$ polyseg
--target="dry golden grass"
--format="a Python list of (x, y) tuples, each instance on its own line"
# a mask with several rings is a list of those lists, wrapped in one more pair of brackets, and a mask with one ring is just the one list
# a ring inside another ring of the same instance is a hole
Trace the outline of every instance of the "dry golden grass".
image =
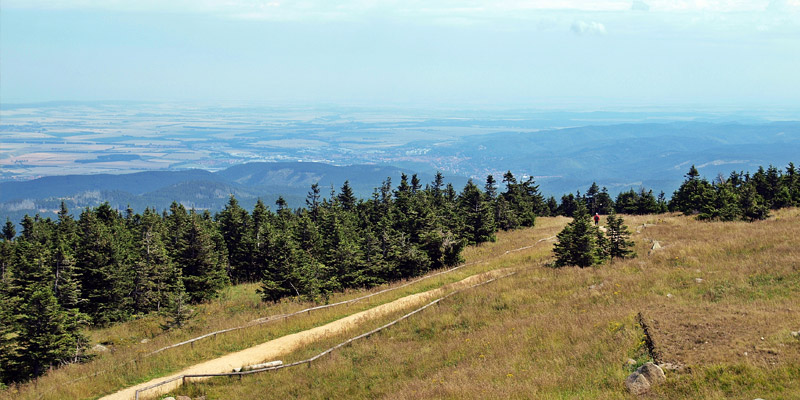
[[(150, 357), (141, 357), (164, 346), (217, 330), (241, 325), (258, 318), (298, 311), (314, 305), (310, 303), (287, 301), (277, 304), (262, 303), (255, 291), (258, 285), (240, 285), (226, 289), (219, 299), (199, 307), (197, 315), (185, 329), (163, 334), (160, 329), (160, 318), (152, 316), (107, 328), (89, 331), (93, 343), (110, 343), (111, 352), (100, 354), (93, 362), (68, 366), (51, 372), (34, 382), (0, 392), (0, 398), (40, 399), (93, 398), (179, 370), (185, 367), (282, 336), (325, 324), (332, 321), (397, 299), (401, 297), (439, 287), (478, 273), (517, 263), (521, 257), (545, 257), (549, 252), (548, 242), (541, 242), (534, 248), (526, 249), (524, 255), (514, 250), (554, 235), (567, 219), (548, 221), (535, 231), (530, 230), (511, 234), (501, 232), (499, 241), (466, 250), (467, 267), (348, 305), (320, 310), (294, 317), (223, 334), (196, 342), (192, 345), (168, 350)], [(355, 298), (387, 288), (400, 286), (406, 282), (397, 282), (365, 291), (351, 291), (334, 295), (330, 302), (335, 302)], [(143, 339), (148, 339), (148, 343), (140, 343)]]
[[(643, 333), (635, 318), (640, 311), (656, 323), (655, 344), (664, 361), (686, 364), (683, 371), (667, 371), (667, 383), (656, 388), (651, 398), (800, 398), (800, 341), (791, 337), (788, 331), (800, 329), (800, 255), (797, 246), (800, 235), (800, 209), (778, 211), (770, 220), (753, 223), (707, 223), (676, 215), (627, 217), (626, 222), (633, 229), (648, 222), (634, 237), (640, 257), (594, 268), (554, 270), (543, 266), (549, 254), (536, 247), (494, 259), (491, 264), (520, 269), (516, 275), (455, 296), (383, 332), (338, 351), (310, 366), (254, 375), (240, 380), (219, 379), (187, 385), (179, 393), (211, 399), (250, 398), (377, 398), (399, 399), (460, 398), (598, 398), (603, 399), (632, 398), (622, 384), (632, 367), (625, 364), (629, 357), (644, 362)], [(533, 233), (547, 226), (558, 227), (565, 221), (541, 219), (538, 228), (502, 234), (498, 243), (469, 251), (471, 256), (501, 254), (505, 242), (523, 243), (546, 235)], [(302, 359), (385, 321), (373, 321), (361, 331), (323, 340), (285, 358), (285, 362)], [(651, 240), (658, 240), (664, 248), (650, 253)]]

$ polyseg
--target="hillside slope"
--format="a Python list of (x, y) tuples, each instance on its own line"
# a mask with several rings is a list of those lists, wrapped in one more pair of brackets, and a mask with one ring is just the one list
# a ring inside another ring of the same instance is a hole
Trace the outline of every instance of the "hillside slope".
[[(267, 386), (274, 397), (423, 399), (430, 398), (634, 398), (624, 390), (623, 380), (636, 365), (653, 358), (674, 368), (667, 371), (667, 384), (655, 388), (652, 398), (800, 398), (800, 341), (789, 333), (800, 329), (800, 310), (797, 306), (800, 284), (800, 251), (795, 244), (800, 231), (800, 209), (777, 212), (773, 219), (756, 223), (702, 223), (683, 217), (629, 218), (627, 222), (641, 231), (635, 236), (639, 258), (597, 268), (556, 270), (543, 267), (541, 260), (533, 257), (509, 260), (519, 274), (458, 295), (390, 329), (331, 354), (308, 368), (298, 368), (260, 374), (235, 381), (224, 379), (188, 385), (177, 393), (214, 399), (256, 397)], [(284, 360), (293, 361), (324, 349), (349, 335), (317, 343)], [(637, 315), (641, 313), (652, 334), (654, 351), (647, 351)], [(657, 240), (662, 248), (651, 252), (652, 240)]]
[[(467, 249), (465, 268), (340, 308), (334, 307), (216, 337), (150, 357), (142, 356), (156, 348), (220, 328), (235, 326), (258, 317), (302, 309), (308, 305), (288, 301), (275, 305), (260, 303), (252, 285), (233, 287), (219, 300), (203, 306), (188, 329), (158, 335), (158, 320), (150, 317), (91, 333), (94, 341), (105, 343), (113, 349), (91, 363), (63, 368), (17, 390), (0, 394), (14, 398), (92, 398), (269, 340), (308, 330), (414, 293), (433, 289), (481, 272), (504, 268), (518, 271), (515, 275), (460, 293), (369, 338), (360, 340), (314, 362), (310, 368), (292, 368), (230, 380), (225, 378), (186, 384), (174, 393), (213, 399), (260, 398), (268, 386), (271, 396), (297, 398), (634, 398), (625, 391), (623, 381), (634, 367), (650, 359), (675, 367), (667, 372), (667, 383), (655, 389), (652, 398), (800, 398), (800, 342), (789, 333), (800, 329), (800, 308), (796, 307), (800, 282), (800, 251), (795, 244), (800, 232), (800, 209), (786, 209), (765, 221), (750, 223), (707, 223), (676, 215), (627, 217), (640, 257), (594, 268), (547, 269), (551, 241), (538, 241), (552, 236), (567, 222), (567, 218), (540, 218), (535, 228), (498, 234), (498, 242)], [(407, 309), (307, 343), (305, 347), (280, 355), (283, 362), (299, 361), (399, 317)], [(650, 327), (654, 348), (648, 351), (637, 315)], [(364, 296), (364, 291), (335, 295), (332, 302)], [(662, 248), (650, 250), (656, 240)]]

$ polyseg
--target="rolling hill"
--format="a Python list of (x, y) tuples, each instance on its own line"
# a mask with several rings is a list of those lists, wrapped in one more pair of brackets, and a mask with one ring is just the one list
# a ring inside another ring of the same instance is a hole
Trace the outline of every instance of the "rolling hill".
[[(625, 391), (624, 378), (639, 364), (651, 360), (665, 366), (667, 382), (653, 388), (649, 398), (797, 398), (800, 394), (800, 341), (790, 333), (800, 330), (796, 300), (800, 277), (800, 255), (793, 239), (800, 234), (800, 209), (779, 209), (771, 219), (758, 222), (701, 222), (689, 217), (674, 215), (624, 217), (633, 231), (639, 257), (593, 268), (548, 268), (553, 235), (563, 227), (568, 218), (540, 218), (535, 228), (499, 233), (498, 241), (465, 250), (466, 263), (459, 269), (406, 283), (399, 282), (366, 291), (334, 294), (329, 303), (370, 298), (282, 317), (317, 305), (288, 300), (275, 304), (259, 302), (255, 284), (230, 287), (219, 300), (200, 306), (196, 316), (187, 328), (162, 334), (157, 315), (90, 332), (92, 343), (103, 343), (113, 351), (99, 352), (95, 361), (54, 370), (37, 381), (0, 394), (21, 399), (94, 398), (244, 349), (311, 330), (402, 298), (435, 290), (453, 295), (374, 334), (337, 349), (310, 364), (233, 379), (189, 380), (170, 394), (211, 399), (261, 397), (266, 386), (271, 396), (309, 398), (592, 398), (615, 399), (637, 398)], [(277, 354), (285, 364), (307, 358), (401, 317), (419, 305), (409, 306), (362, 319), (358, 326), (309, 338), (302, 346)], [(217, 330), (245, 325), (254, 320), (268, 321), (149, 355), (154, 350)], [(496, 281), (477, 287), (453, 286), (455, 282), (486, 272), (503, 270)], [(156, 392), (145, 392), (143, 398), (151, 398)]]

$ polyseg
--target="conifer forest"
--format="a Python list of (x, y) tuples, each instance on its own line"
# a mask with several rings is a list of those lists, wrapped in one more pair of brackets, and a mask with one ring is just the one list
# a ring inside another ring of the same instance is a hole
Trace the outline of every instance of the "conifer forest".
[[(626, 231), (619, 214), (649, 214), (679, 212), (705, 220), (752, 221), (767, 218), (771, 209), (800, 206), (800, 169), (790, 163), (784, 170), (771, 166), (752, 173), (736, 172), (708, 181), (692, 166), (680, 188), (668, 200), (663, 192), (657, 195), (646, 189), (623, 191), (614, 198), (596, 183), (582, 193), (545, 198), (532, 178), (518, 179), (509, 171), (498, 181), (491, 175), (480, 185), (471, 181), (458, 191), (438, 173), (433, 182), (423, 183), (415, 176), (402, 176), (396, 187), (389, 178), (366, 199), (357, 199), (347, 181), (338, 189), (312, 185), (303, 208), (291, 209), (281, 197), (272, 208), (259, 200), (252, 210), (245, 210), (232, 195), (224, 210), (214, 215), (173, 202), (169, 209), (117, 210), (107, 204), (81, 210), (69, 210), (63, 204), (56, 220), (27, 215), (18, 225), (7, 219), (0, 240), (0, 383), (9, 384), (38, 377), (51, 368), (88, 359), (85, 327), (103, 326), (157, 312), (166, 317), (165, 330), (183, 324), (186, 306), (210, 300), (226, 285), (258, 281), (261, 299), (272, 302), (291, 296), (324, 303), (332, 292), (353, 288), (365, 288), (460, 264), (464, 247), (495, 240), (495, 232), (533, 226), (537, 216), (563, 215), (582, 221), (583, 225), (569, 228), (587, 230), (591, 214), (613, 215), (606, 224), (614, 234)], [(609, 236), (603, 251), (584, 259), (570, 259), (567, 243), (572, 232), (565, 233), (556, 248), (560, 265), (592, 266), (606, 258), (629, 256), (625, 235)]]

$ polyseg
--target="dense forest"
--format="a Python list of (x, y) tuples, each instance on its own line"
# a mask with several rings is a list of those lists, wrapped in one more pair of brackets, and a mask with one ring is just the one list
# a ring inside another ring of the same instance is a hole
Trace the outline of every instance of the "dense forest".
[(7, 220), (0, 240), (0, 384), (19, 382), (42, 375), (48, 368), (86, 359), (87, 338), (81, 333), (85, 327), (105, 325), (153, 313), (165, 314), (165, 329), (181, 325), (186, 317), (186, 305), (206, 301), (227, 285), (245, 282), (260, 282), (259, 293), (265, 302), (293, 296), (324, 302), (332, 291), (368, 287), (460, 263), (463, 247), (495, 240), (495, 232), (533, 226), (537, 216), (607, 213), (644, 214), (678, 211), (704, 219), (727, 220), (753, 220), (767, 218), (769, 209), (800, 205), (800, 170), (789, 164), (785, 173), (772, 166), (752, 174), (737, 172), (708, 181), (692, 166), (685, 181), (669, 200), (646, 189), (624, 191), (613, 200), (606, 189), (593, 184), (586, 192), (562, 196), (560, 203), (554, 198), (544, 199), (532, 177), (519, 181), (508, 171), (499, 183), (490, 175), (481, 187), (470, 181), (459, 193), (439, 174), (425, 187), (416, 176), (403, 175), (395, 188), (389, 178), (366, 199), (357, 199), (348, 183), (323, 195), (318, 185), (312, 185), (303, 208), (292, 209), (279, 197), (274, 212), (259, 200), (251, 212), (241, 207), (232, 195), (224, 210), (214, 215), (173, 203), (168, 210), (119, 211), (106, 204), (82, 210), (77, 220), (63, 204), (56, 220), (25, 216), (18, 236), (15, 225)]

